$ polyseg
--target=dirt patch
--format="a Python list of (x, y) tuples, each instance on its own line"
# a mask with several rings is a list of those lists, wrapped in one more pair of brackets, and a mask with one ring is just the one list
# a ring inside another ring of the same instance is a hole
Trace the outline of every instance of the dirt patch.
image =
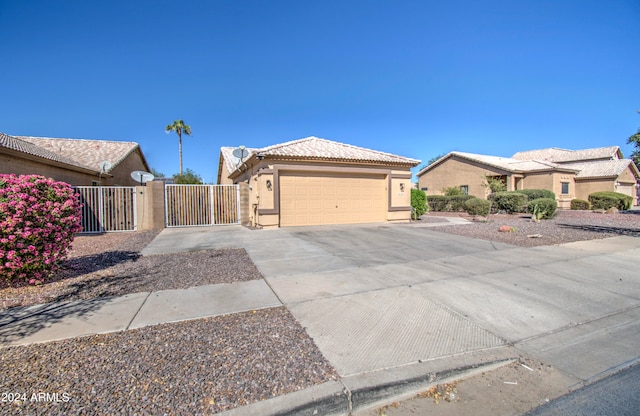
[(482, 374), (456, 382), (438, 385), (426, 390), (412, 399), (382, 407), (358, 414), (358, 416), (398, 416), (410, 414), (421, 414), (437, 416), (508, 416), (522, 414), (568, 392), (575, 384), (575, 380), (557, 370), (553, 367), (531, 359), (522, 360)]

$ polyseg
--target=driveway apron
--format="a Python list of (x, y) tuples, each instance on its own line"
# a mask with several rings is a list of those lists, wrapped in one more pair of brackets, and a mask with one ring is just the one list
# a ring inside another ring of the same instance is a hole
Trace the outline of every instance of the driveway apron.
[(524, 248), (437, 232), (427, 228), (408, 225), (371, 224), (361, 225), (283, 228), (271, 230), (250, 230), (239, 226), (202, 230), (165, 230), (159, 237), (171, 234), (170, 243), (158, 237), (142, 254), (154, 254), (167, 250), (192, 250), (237, 247), (245, 248), (273, 291), (306, 329), (325, 356), (343, 377), (429, 361), (442, 360), (453, 366), (459, 357), (492, 351), (535, 355), (559, 368), (579, 382), (593, 379), (639, 359), (640, 329), (640, 276), (635, 266), (640, 262), (640, 238), (620, 237), (546, 247)]

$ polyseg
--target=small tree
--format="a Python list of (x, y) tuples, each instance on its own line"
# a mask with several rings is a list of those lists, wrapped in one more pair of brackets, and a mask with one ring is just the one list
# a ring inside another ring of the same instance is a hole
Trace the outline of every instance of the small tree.
[[(638, 129), (638, 131), (627, 139), (627, 144), (633, 144), (635, 148), (630, 157), (634, 162), (636, 166), (640, 169), (640, 129)], [(640, 110), (638, 110), (639, 115), (640, 114)]]
[(442, 190), (443, 194), (446, 196), (455, 196), (464, 195), (464, 193), (460, 187), (452, 186), (453, 187), (448, 187)]
[(185, 124), (183, 120), (174, 120), (172, 124), (167, 125), (165, 128), (165, 132), (168, 133), (172, 131), (175, 131), (179, 138), (179, 175), (183, 175), (182, 150), (182, 133), (186, 134), (190, 136), (192, 134), (190, 126)]
[(507, 190), (507, 186), (505, 182), (498, 178), (493, 177), (489, 176), (485, 176), (485, 180), (483, 184), (484, 187), (489, 189), (491, 193), (495, 193), (508, 191)]
[(174, 174), (173, 179), (175, 184), (202, 184), (203, 182), (201, 176), (197, 174), (193, 171), (191, 169), (187, 168), (183, 174)]

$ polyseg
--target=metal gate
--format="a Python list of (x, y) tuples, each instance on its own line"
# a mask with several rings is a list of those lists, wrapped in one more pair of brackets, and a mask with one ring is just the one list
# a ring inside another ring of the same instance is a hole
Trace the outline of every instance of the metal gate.
[(81, 233), (97, 233), (123, 231), (135, 231), (137, 226), (136, 221), (136, 208), (135, 187), (97, 186), (83, 186), (74, 188), (79, 195), (83, 204), (82, 211), (82, 229)]
[(240, 196), (239, 185), (188, 185), (166, 184), (165, 189), (165, 219), (166, 227), (201, 226), (236, 224), (240, 224)]

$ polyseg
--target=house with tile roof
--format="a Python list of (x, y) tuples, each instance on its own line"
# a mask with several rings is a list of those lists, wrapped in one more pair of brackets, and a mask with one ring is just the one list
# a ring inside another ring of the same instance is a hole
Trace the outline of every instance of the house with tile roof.
[(532, 189), (546, 189), (555, 193), (560, 208), (570, 208), (571, 199), (588, 199), (589, 194), (598, 191), (613, 191), (631, 195), (636, 201), (640, 176), (640, 172), (631, 159), (623, 159), (618, 146), (577, 150), (551, 148), (519, 152), (508, 158), (460, 152), (451, 152), (418, 172), (418, 186), (429, 195), (439, 195), (447, 187), (460, 187), (469, 194), (485, 199), (490, 194), (485, 182), (488, 177), (502, 180), (507, 186), (507, 190)]
[(253, 225), (267, 227), (380, 222), (393, 221), (409, 221), (411, 212), (410, 190), (411, 168), (420, 164), (418, 160), (312, 136), (262, 148), (246, 148), (247, 156), (242, 159), (233, 156), (233, 147), (222, 147), (220, 152), (218, 176), (218, 184), (246, 184), (249, 189), (249, 216)]
[[(19, 136), (12, 136), (0, 132), (0, 173), (29, 174), (38, 174), (71, 184), (75, 186), (96, 185), (114, 185), (131, 186), (139, 184), (130, 177), (130, 173), (136, 170), (149, 171), (149, 166), (139, 145), (134, 142), (125, 142), (97, 140)], [(103, 161), (110, 162), (106, 169), (101, 168)]]

